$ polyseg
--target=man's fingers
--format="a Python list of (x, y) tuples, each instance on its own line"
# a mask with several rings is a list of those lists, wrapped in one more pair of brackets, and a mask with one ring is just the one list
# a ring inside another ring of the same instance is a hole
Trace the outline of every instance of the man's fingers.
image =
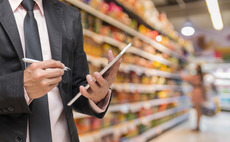
[[(108, 61), (111, 62), (114, 58), (113, 54), (111, 50), (109, 50), (108, 53)], [(119, 60), (115, 62), (115, 64), (110, 68), (115, 68), (113, 67), (117, 68), (116, 65), (117, 67), (118, 65), (118, 69), (122, 61), (122, 58), (119, 58), (121, 59), (117, 59)]]
[(60, 76), (58, 77), (57, 77), (46, 79), (47, 83), (50, 85), (59, 83), (62, 79), (62, 77)]
[(32, 65), (37, 66), (38, 66), (43, 69), (46, 70), (44, 69), (53, 68), (58, 68), (63, 69), (65, 67), (64, 64), (63, 65), (60, 61), (50, 60), (45, 60), (47, 61), (43, 61), (36, 63), (34, 63), (30, 66), (34, 66)]
[(118, 70), (120, 65), (122, 61), (122, 58), (118, 59), (118, 61), (110, 68), (115, 68), (115, 70)]
[(92, 96), (88, 93), (84, 86), (80, 86), (80, 93), (87, 98), (91, 99), (89, 98)]
[(86, 77), (87, 81), (90, 86), (90, 87), (93, 91), (97, 91), (99, 88), (99, 87), (95, 82), (95, 81), (92, 77), (91, 75), (87, 75)]
[(48, 89), (49, 89), (47, 92), (51, 91), (54, 87), (58, 86), (59, 83), (57, 83), (49, 85)]
[(111, 62), (114, 58), (113, 54), (111, 50), (109, 50), (108, 53), (108, 61)]
[(108, 82), (102, 77), (100, 73), (96, 72), (95, 71), (94, 75), (97, 81), (100, 85), (100, 86), (105, 87), (109, 86), (108, 85)]
[(122, 61), (122, 58), (121, 58), (113, 65), (112, 66), (108, 71), (106, 71), (103, 75), (103, 77), (107, 78), (108, 76), (112, 77), (116, 76), (117, 72), (119, 69), (119, 67)]
[(59, 77), (60, 76), (64, 75), (64, 70), (62, 69), (57, 68), (53, 69), (48, 69), (43, 72), (45, 73), (47, 78)]

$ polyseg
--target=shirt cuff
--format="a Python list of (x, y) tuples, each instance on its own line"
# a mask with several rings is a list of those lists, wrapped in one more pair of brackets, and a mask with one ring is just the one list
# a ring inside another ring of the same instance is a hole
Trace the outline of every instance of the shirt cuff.
[(96, 104), (90, 99), (88, 99), (91, 107), (92, 107), (92, 108), (96, 113), (100, 113), (104, 112), (109, 104), (109, 102), (111, 95), (111, 91), (110, 88), (107, 94), (104, 99), (103, 99), (99, 102)]
[(32, 99), (30, 99), (25, 88), (24, 86), (24, 96), (26, 101), (29, 106), (32, 101)]

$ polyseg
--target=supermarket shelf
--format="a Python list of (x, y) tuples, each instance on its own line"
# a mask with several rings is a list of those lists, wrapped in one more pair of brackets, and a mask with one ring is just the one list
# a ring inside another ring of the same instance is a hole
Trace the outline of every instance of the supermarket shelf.
[(230, 63), (206, 63), (208, 64), (203, 64), (202, 66), (202, 70), (204, 70), (204, 72), (208, 72), (218, 70), (216, 69), (220, 69), (221, 73), (223, 70), (227, 70), (230, 69)]
[[(83, 34), (94, 39), (95, 41), (100, 42), (98, 43), (104, 42), (119, 48), (121, 51), (124, 47), (128, 46), (127, 45), (116, 40), (107, 36), (100, 35), (93, 32), (89, 30), (85, 29), (83, 29)], [(125, 52), (127, 52), (132, 53), (138, 55), (147, 59), (151, 61), (157, 61), (163, 64), (167, 65), (171, 65), (176, 64), (163, 58), (159, 56), (153, 55), (149, 53), (139, 49), (132, 46)]]
[(145, 142), (151, 138), (162, 133), (164, 131), (183, 121), (187, 119), (188, 119), (188, 114), (185, 114), (169, 121), (158, 126), (151, 129), (150, 129), (142, 134), (134, 138), (127, 140), (127, 142), (134, 142), (136, 141), (141, 142)]
[(151, 45), (157, 49), (165, 53), (169, 54), (178, 58), (186, 60), (186, 58), (184, 56), (180, 55), (157, 42), (146, 36), (133, 29), (126, 25), (118, 21), (113, 18), (106, 15), (97, 10), (82, 2), (78, 0), (65, 0), (68, 2), (79, 8), (84, 10), (93, 15), (110, 24), (128, 33), (133, 36), (137, 37), (143, 41)]
[[(142, 18), (137, 14), (135, 13), (126, 6), (125, 6), (116, 0), (109, 0), (113, 2), (114, 2), (119, 6), (123, 8), (121, 9), (125, 10), (123, 11), (129, 15), (131, 15), (131, 19), (132, 17), (138, 21), (138, 23), (139, 23), (146, 26), (148, 28), (152, 30), (156, 30), (161, 34), (166, 35), (164, 34), (160, 31), (160, 30), (155, 28), (148, 23), (148, 21), (147, 21)], [(170, 38), (167, 34), (166, 36), (168, 36)]]
[(169, 78), (179, 79), (179, 74), (177, 73), (172, 73), (164, 71), (156, 70), (157, 69), (152, 69), (148, 68), (135, 65), (131, 64), (126, 64), (122, 63), (120, 67), (121, 71), (128, 72), (133, 71), (137, 73), (138, 75), (145, 74), (148, 76), (160, 76), (164, 77)]
[[(138, 75), (145, 74), (148, 76), (162, 76), (162, 77), (178, 79), (179, 78), (179, 74), (177, 73), (172, 73), (158, 70), (154, 69), (151, 69), (135, 65), (129, 64), (121, 63), (119, 70), (127, 73), (131, 71), (133, 71), (137, 73)], [(95, 57), (88, 55), (87, 56), (88, 61), (92, 63), (93, 65), (98, 67), (102, 66), (106, 66), (108, 64), (108, 60), (105, 58), (99, 57)]]
[(230, 93), (223, 94), (223, 93), (219, 95), (219, 98), (222, 99), (229, 99), (230, 101)]
[[(229, 81), (230, 77), (230, 72), (226, 72), (228, 73), (224, 72), (219, 72), (217, 73), (212, 73), (215, 78), (220, 79), (226, 79), (224, 80), (228, 79)], [(230, 69), (228, 70), (230, 71)]]
[(222, 111), (223, 110), (230, 111), (230, 95), (228, 94), (223, 94), (225, 95), (222, 94), (220, 95), (219, 96), (220, 100), (220, 104), (219, 105)]
[(230, 80), (226, 79), (215, 79), (214, 84), (220, 86), (229, 86), (230, 84)]
[(220, 106), (221, 110), (223, 110), (230, 111), (230, 104), (221, 104), (220, 102)]
[(108, 63), (108, 59), (103, 57), (96, 57), (89, 55), (87, 55), (87, 58), (88, 62), (92, 63), (93, 65), (97, 67), (106, 66)]
[(168, 104), (168, 103), (184, 101), (188, 100), (190, 99), (186, 96), (181, 96), (183, 97), (177, 97), (162, 99), (153, 99), (153, 100), (137, 102), (133, 103), (129, 103), (121, 104), (111, 105), (108, 110), (111, 112), (115, 112), (119, 111), (124, 112), (124, 113), (129, 111), (134, 112), (138, 111), (139, 110), (144, 107), (145, 108), (147, 108), (163, 104)]
[(122, 83), (118, 84), (114, 83), (111, 87), (113, 89), (119, 91), (131, 92), (135, 92), (137, 91), (141, 93), (149, 93), (162, 90), (180, 90), (182, 89), (181, 86), (175, 85), (145, 85), (141, 84), (127, 83)]
[(146, 20), (142, 18), (137, 14), (135, 13), (126, 6), (125, 6), (116, 0), (111, 0), (109, 1), (115, 2), (118, 6), (122, 7), (122, 8), (126, 14), (127, 12), (129, 16), (130, 14), (131, 16), (132, 17), (138, 21), (139, 23), (144, 25), (148, 28), (152, 30), (157, 30), (159, 33), (160, 34), (164, 36), (166, 36), (173, 41), (174, 45), (176, 48), (180, 48), (181, 47), (177, 42), (176, 44), (177, 40), (174, 39), (169, 35), (163, 31), (159, 29), (156, 28), (150, 24), (151, 23)]
[[(84, 136), (80, 136), (80, 141), (89, 142), (94, 142), (96, 139), (106, 135), (114, 133), (119, 134), (120, 134), (125, 131), (138, 125), (139, 124), (144, 123), (161, 118), (175, 113), (178, 112), (180, 112), (188, 109), (187, 105), (182, 107), (179, 107), (170, 109), (165, 111), (160, 112), (147, 116), (143, 118), (138, 118), (134, 120), (126, 121), (122, 123), (112, 126), (108, 128), (101, 129), (97, 131), (89, 133), (90, 134), (85, 134)], [(178, 119), (177, 121), (179, 121)]]
[[(144, 101), (132, 103), (118, 104), (114, 105), (110, 105), (109, 109), (107, 110), (110, 112), (116, 112), (120, 111), (124, 113), (127, 113), (129, 111), (133, 112), (137, 112), (139, 110), (143, 107), (145, 107), (147, 108), (159, 105), (164, 104), (175, 102), (186, 101), (188, 100), (189, 102), (189, 98), (187, 96), (183, 96), (181, 97), (177, 97), (162, 99), (155, 99), (147, 101)], [(75, 112), (73, 112), (74, 118), (81, 118), (90, 117), (90, 116), (83, 114)]]

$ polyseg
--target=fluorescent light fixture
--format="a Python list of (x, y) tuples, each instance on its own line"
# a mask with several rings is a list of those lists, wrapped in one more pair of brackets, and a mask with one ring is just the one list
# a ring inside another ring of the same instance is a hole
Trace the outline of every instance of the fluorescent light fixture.
[(208, 8), (209, 13), (211, 18), (212, 24), (215, 30), (222, 30), (224, 26), (223, 23), (219, 7), (218, 0), (206, 0), (206, 4)]
[(189, 26), (186, 26), (181, 29), (181, 33), (185, 36), (191, 36), (195, 33), (195, 29), (193, 27)]
[(215, 30), (222, 30), (224, 26), (223, 27), (223, 22), (221, 16), (221, 14), (219, 13), (213, 13), (212, 15), (211, 13), (211, 18), (213, 26)]

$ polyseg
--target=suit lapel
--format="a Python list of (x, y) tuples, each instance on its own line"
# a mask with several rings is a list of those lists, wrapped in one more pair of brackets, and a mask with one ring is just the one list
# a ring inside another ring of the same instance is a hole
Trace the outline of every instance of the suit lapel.
[(43, 0), (43, 7), (45, 15), (48, 31), (49, 38), (50, 42), (51, 49), (52, 59), (61, 61), (62, 55), (62, 34), (60, 30), (61, 28), (62, 30), (62, 23), (63, 25), (62, 18), (62, 9), (59, 7), (57, 2), (53, 0)]
[[(55, 0), (43, 0), (43, 7), (47, 25), (48, 30), (49, 38), (51, 49), (52, 59), (56, 60), (61, 61), (62, 57), (62, 34), (61, 30), (62, 28), (63, 20), (62, 15), (63, 17), (62, 9)], [(63, 95), (67, 93), (64, 93), (63, 90), (63, 79), (59, 84), (58, 86), (62, 100), (64, 102), (67, 102), (67, 95)], [(67, 74), (66, 74), (62, 77), (64, 78)], [(66, 107), (63, 108), (66, 109)], [(64, 103), (65, 104), (67, 103)]]
[(25, 68), (24, 63), (22, 61), (23, 56), (24, 58), (21, 42), (19, 35), (19, 34), (16, 23), (11, 7), (8, 0), (0, 0), (0, 22), (8, 35), (12, 43), (19, 58), (20, 62), (21, 65), (24, 70)]

